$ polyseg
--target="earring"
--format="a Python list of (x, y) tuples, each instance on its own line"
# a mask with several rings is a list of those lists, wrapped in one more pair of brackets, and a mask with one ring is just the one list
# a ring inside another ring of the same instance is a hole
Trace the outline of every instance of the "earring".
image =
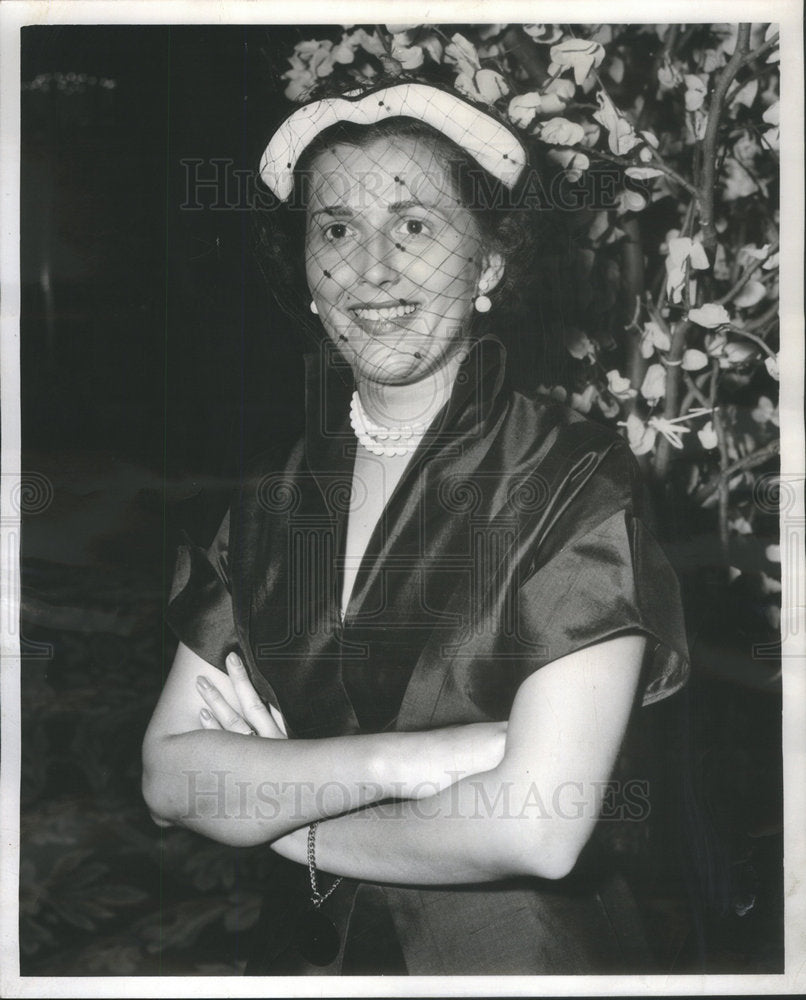
[(311, 300), (309, 308), (310, 308), (311, 313), (315, 314), (313, 315), (318, 315), (318, 309), (316, 305), (315, 301)]
[(492, 304), (490, 298), (486, 295), (483, 294), (478, 296), (474, 300), (474, 307), (477, 312), (482, 313), (489, 312)]

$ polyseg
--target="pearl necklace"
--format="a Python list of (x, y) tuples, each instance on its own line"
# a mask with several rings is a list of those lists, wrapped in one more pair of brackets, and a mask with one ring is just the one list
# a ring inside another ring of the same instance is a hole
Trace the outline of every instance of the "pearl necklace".
[(392, 428), (374, 424), (369, 420), (356, 390), (352, 397), (350, 411), (350, 423), (360, 444), (373, 454), (386, 457), (401, 456), (414, 452), (428, 429), (428, 424), (421, 421)]

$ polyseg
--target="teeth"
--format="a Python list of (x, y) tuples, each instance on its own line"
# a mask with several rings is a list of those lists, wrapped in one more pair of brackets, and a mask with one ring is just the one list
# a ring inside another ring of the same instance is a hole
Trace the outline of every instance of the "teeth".
[(403, 317), (409, 315), (415, 311), (416, 306), (412, 304), (403, 305), (378, 309), (370, 308), (358, 308), (354, 310), (357, 317), (371, 321), (384, 321)]

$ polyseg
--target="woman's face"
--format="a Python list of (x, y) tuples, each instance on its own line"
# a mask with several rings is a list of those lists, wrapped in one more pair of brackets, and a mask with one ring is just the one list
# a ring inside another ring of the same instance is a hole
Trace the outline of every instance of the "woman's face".
[(474, 216), (459, 203), (451, 178), (426, 141), (414, 138), (380, 139), (363, 148), (337, 144), (315, 157), (311, 168), (306, 235), (306, 270), (309, 287), (325, 330), (352, 366), (356, 379), (391, 385), (412, 384), (444, 368), (462, 346), (475, 295), (492, 290), (503, 270), (500, 256), (486, 254)]

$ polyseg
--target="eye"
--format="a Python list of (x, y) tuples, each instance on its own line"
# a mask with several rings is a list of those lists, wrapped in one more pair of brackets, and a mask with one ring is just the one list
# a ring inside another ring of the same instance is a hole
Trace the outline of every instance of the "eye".
[(344, 239), (348, 232), (348, 228), (344, 223), (340, 223), (333, 223), (325, 227), (324, 232), (325, 239), (332, 243)]
[(415, 237), (420, 236), (427, 236), (431, 234), (431, 227), (423, 220), (416, 218), (404, 219), (398, 230), (402, 235)]

